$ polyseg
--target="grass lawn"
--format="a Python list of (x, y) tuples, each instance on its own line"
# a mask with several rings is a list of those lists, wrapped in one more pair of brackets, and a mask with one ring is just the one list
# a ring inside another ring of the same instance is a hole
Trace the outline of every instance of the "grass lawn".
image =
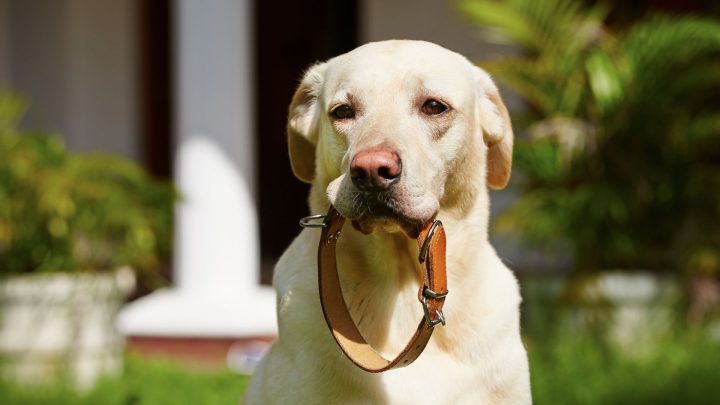
[[(530, 355), (534, 402), (538, 404), (720, 404), (720, 344), (684, 337), (669, 341), (651, 355), (642, 357), (628, 356), (591, 337), (564, 334), (549, 340), (527, 339)], [(212, 373), (185, 369), (173, 363), (154, 360), (150, 361), (128, 356), (123, 376), (102, 381), (88, 394), (80, 395), (58, 385), (53, 387), (25, 389), (0, 383), (0, 404), (109, 404), (137, 405), (158, 404), (237, 404), (250, 379), (228, 372)]]
[(564, 335), (561, 339), (549, 342), (532, 341), (529, 348), (533, 396), (535, 404), (610, 404), (615, 405), (636, 404), (720, 404), (720, 342), (711, 342), (684, 337), (664, 343), (652, 355), (638, 356), (628, 355), (588, 337)]
[(31, 389), (4, 384), (0, 384), (0, 404), (16, 405), (31, 404), (53, 405), (58, 404), (116, 405), (185, 404), (207, 405), (218, 404), (239, 404), (241, 396), (249, 382), (249, 378), (228, 371), (224, 372), (192, 371), (170, 362), (154, 360), (145, 360), (131, 356), (126, 359), (124, 374), (120, 377), (102, 380), (89, 394), (81, 395), (59, 385), (41, 388), (35, 387)]

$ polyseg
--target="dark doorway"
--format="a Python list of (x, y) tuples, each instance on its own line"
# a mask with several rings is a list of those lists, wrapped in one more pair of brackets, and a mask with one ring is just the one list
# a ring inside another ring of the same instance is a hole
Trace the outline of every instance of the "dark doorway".
[(259, 1), (255, 2), (256, 97), (258, 149), (259, 157), (258, 178), (260, 233), (262, 264), (261, 282), (270, 283), (274, 264), (284, 250), (299, 232), (298, 219), (308, 213), (307, 198), (309, 186), (296, 179), (292, 174), (288, 159), (286, 140), (286, 119), (289, 102), (303, 72), (311, 64), (348, 51), (357, 46), (357, 31), (358, 9), (356, 0), (296, 1), (281, 2)]
[(172, 52), (171, 34), (173, 13), (171, 0), (155, 0), (151, 1), (137, 0), (138, 13), (140, 65), (139, 70), (140, 94), (139, 107), (141, 139), (141, 157), (143, 165), (154, 176), (167, 179), (172, 178), (172, 157), (173, 149), (171, 141), (173, 132), (172, 119)]
[[(172, 63), (173, 47), (172, 38), (173, 0), (136, 0), (138, 32), (138, 84), (139, 88), (138, 107), (141, 162), (145, 169), (154, 177), (166, 180), (172, 179), (173, 173), (172, 159), (174, 151), (173, 142), (173, 90)], [(144, 272), (139, 274), (138, 285), (132, 299), (151, 293), (157, 287), (173, 280), (172, 255), (164, 258), (158, 272)]]

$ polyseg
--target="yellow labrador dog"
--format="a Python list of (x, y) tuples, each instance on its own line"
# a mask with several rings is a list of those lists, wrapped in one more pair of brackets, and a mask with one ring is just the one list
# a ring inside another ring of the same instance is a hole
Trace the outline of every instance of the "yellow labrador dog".
[(503, 188), (510, 176), (513, 136), (508, 113), (490, 76), (458, 54), (429, 42), (395, 40), (367, 44), (307, 70), (289, 108), (288, 131), (290, 158), (295, 176), (312, 185), (309, 200), (312, 213), (326, 213), (331, 203), (353, 226), (346, 226), (337, 244), (337, 258), (342, 289), (348, 309), (364, 338), (384, 356), (394, 358), (412, 336), (422, 315), (417, 293), (421, 281), (416, 240), (419, 231), (435, 218), (442, 219), (447, 236), (448, 294), (443, 311), (448, 324), (437, 327), (424, 353), (410, 366), (377, 374), (363, 371), (341, 353), (326, 325), (318, 298), (317, 255), (320, 231), (304, 229), (277, 263), (274, 281), (278, 299), (279, 337), (255, 373), (244, 399), (247, 404), (526, 404), (531, 402), (527, 356), (519, 333), (519, 288), (513, 273), (503, 264), (488, 241), (489, 196), (486, 187)]

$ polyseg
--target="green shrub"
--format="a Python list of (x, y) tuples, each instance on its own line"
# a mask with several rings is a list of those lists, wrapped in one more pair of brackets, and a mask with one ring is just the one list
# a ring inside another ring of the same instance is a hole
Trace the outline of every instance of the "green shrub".
[(170, 184), (152, 179), (134, 162), (114, 155), (95, 153), (74, 153), (67, 150), (59, 138), (40, 132), (26, 132), (18, 129), (18, 124), (26, 107), (25, 102), (8, 92), (0, 95), (0, 264), (0, 274), (39, 272), (110, 270), (122, 265), (129, 265), (139, 271), (154, 270), (169, 253), (172, 245), (174, 189)]
[(633, 23), (623, 30), (614, 30), (604, 22), (611, 9), (602, 1), (593, 6), (575, 0), (462, 0), (461, 9), (476, 23), (497, 31), (506, 40), (524, 49), (523, 55), (483, 64), (498, 80), (520, 94), (531, 108), (520, 122), (515, 151), (521, 197), (496, 223), (499, 230), (516, 233), (528, 242), (557, 251), (569, 245), (577, 269), (590, 270), (619, 268), (682, 269), (720, 274), (720, 192), (720, 94), (720, 21), (692, 16), (651, 16)]

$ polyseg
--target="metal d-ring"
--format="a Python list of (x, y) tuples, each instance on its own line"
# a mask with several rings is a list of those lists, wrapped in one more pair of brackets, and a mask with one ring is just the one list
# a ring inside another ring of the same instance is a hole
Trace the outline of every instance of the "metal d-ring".
[(421, 264), (424, 263), (427, 256), (427, 251), (431, 240), (438, 226), (442, 226), (441, 220), (434, 220), (426, 236), (420, 249), (418, 259)]
[[(328, 226), (324, 221), (327, 215), (323, 214), (317, 214), (300, 218), (299, 225), (304, 228), (324, 228)], [(324, 222), (314, 222), (320, 219)]]

